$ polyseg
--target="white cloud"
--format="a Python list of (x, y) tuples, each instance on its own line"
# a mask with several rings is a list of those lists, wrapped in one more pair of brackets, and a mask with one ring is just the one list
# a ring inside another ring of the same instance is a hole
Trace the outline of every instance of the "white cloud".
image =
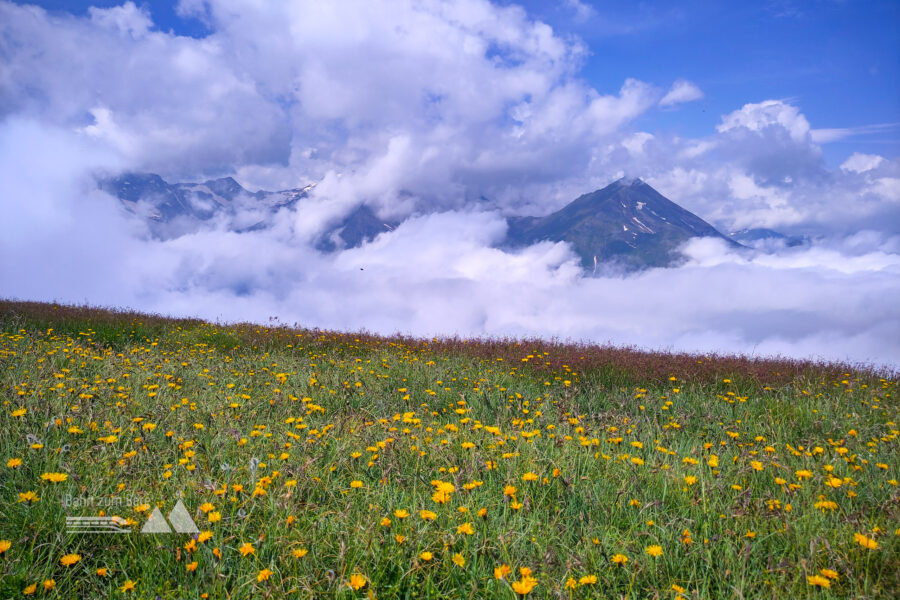
[(856, 152), (852, 155), (841, 164), (841, 169), (857, 173), (861, 173), (872, 170), (884, 162), (884, 158), (878, 155), (871, 155)]
[(811, 139), (818, 144), (825, 144), (843, 139), (853, 134), (852, 130), (844, 128), (823, 128), (819, 129), (810, 130)]
[(745, 104), (742, 108), (723, 117), (721, 124), (717, 127), (717, 131), (724, 132), (744, 129), (754, 132), (761, 132), (767, 128), (777, 128), (786, 130), (794, 142), (804, 142), (809, 139), (810, 131), (810, 124), (796, 106), (777, 100), (768, 100), (763, 102)]
[(734, 228), (740, 228), (758, 226), (770, 227), (780, 225), (797, 223), (803, 216), (789, 203), (789, 194), (784, 190), (774, 187), (760, 186), (752, 177), (738, 173), (733, 173), (728, 183), (732, 196), (741, 202), (741, 210), (734, 220)]
[(884, 132), (897, 129), (900, 124), (896, 123), (888, 123), (884, 124), (873, 124), (854, 127), (838, 128), (827, 128), (813, 129), (811, 132), (812, 140), (819, 144), (823, 144), (841, 140), (852, 137)]
[(646, 143), (654, 138), (652, 134), (644, 132), (638, 132), (626, 138), (622, 141), (622, 145), (633, 155), (642, 155), (644, 151), (644, 147)]
[(597, 14), (596, 9), (591, 5), (580, 0), (562, 0), (563, 6), (573, 12), (575, 20), (578, 22), (585, 22)]
[(274, 101), (261, 95), (254, 81), (233, 68), (224, 47), (215, 40), (195, 40), (149, 31), (148, 15), (131, 4), (107, 9), (91, 9), (89, 19), (49, 15), (37, 7), (16, 5), (0, 2), (0, 33), (6, 40), (4, 61), (6, 65), (3, 105), (50, 123), (68, 127), (80, 127), (115, 146), (135, 167), (187, 176), (205, 170), (222, 169), (222, 165), (287, 160), (290, 140), (286, 117)]
[(699, 100), (703, 98), (704, 94), (696, 85), (689, 81), (681, 79), (675, 82), (667, 93), (659, 102), (659, 106), (664, 107), (672, 106), (677, 104)]
[(105, 9), (100, 9), (92, 6), (88, 10), (92, 21), (101, 27), (114, 30), (121, 34), (126, 34), (136, 39), (143, 37), (147, 34), (153, 23), (145, 8), (138, 8), (133, 2), (127, 1), (122, 6)]
[(900, 203), (900, 177), (881, 177), (874, 180), (873, 184), (867, 189), (877, 197), (885, 200), (896, 206)]

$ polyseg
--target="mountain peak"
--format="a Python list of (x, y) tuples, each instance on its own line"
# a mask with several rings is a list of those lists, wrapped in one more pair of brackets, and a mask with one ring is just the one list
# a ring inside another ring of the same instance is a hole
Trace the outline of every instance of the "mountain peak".
[(614, 262), (629, 270), (651, 267), (671, 266), (682, 260), (677, 249), (692, 237), (718, 237), (738, 246), (705, 221), (666, 198), (639, 178), (622, 178), (601, 189), (581, 196), (556, 212), (544, 217), (519, 218), (510, 223), (509, 236), (514, 245), (529, 244), (544, 240), (568, 242), (580, 257), (583, 266), (589, 270), (602, 262)]
[(637, 177), (629, 177), (625, 176), (613, 182), (613, 185), (624, 187), (632, 187), (643, 186), (648, 185), (641, 178)]
[(205, 181), (205, 184), (212, 184), (227, 185), (232, 186), (239, 185), (233, 177), (229, 176)]
[(229, 176), (212, 180), (208, 180), (202, 184), (215, 193), (226, 198), (230, 199), (239, 194), (245, 194), (248, 192), (239, 183)]

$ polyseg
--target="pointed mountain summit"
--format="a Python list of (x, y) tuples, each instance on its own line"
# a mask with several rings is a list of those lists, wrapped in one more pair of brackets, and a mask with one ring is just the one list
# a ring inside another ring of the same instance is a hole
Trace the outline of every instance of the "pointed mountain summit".
[(544, 217), (518, 217), (509, 220), (508, 240), (511, 245), (522, 246), (546, 240), (568, 242), (579, 256), (586, 270), (595, 270), (600, 263), (613, 263), (628, 270), (672, 266), (682, 260), (676, 249), (691, 237), (717, 237), (734, 246), (739, 246), (701, 218), (666, 198), (642, 180), (623, 178), (602, 189), (581, 196), (560, 210)]

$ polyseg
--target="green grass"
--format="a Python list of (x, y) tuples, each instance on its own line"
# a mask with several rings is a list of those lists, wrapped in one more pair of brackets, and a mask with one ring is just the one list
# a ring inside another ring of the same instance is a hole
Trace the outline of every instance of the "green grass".
[[(676, 598), (681, 587), (685, 598), (894, 598), (900, 593), (900, 494), (895, 374), (855, 366), (661, 354), (530, 341), (415, 340), (245, 325), (229, 327), (152, 316), (27, 303), (0, 302), (0, 538), (11, 544), (0, 556), (0, 598), (19, 597), (34, 583), (37, 596), (55, 598), (244, 598), (248, 597), (513, 598), (521, 567), (531, 568), (537, 583), (527, 597)], [(138, 533), (155, 505), (166, 515), (180, 496), (207, 539), (190, 549), (190, 534), (151, 535)], [(68, 534), (64, 517), (96, 515), (102, 510), (132, 519), (132, 534)], [(455, 488), (446, 503), (435, 503), (433, 481), (449, 482)], [(823, 568), (838, 573), (827, 590), (807, 582)], [(355, 591), (347, 584), (354, 572), (366, 576), (366, 586)], [(211, 503), (222, 520), (212, 523), (200, 506)], [(91, 498), (93, 506), (66, 506), (66, 498)], [(82, 559), (66, 568), (59, 559), (74, 552)], [(872, 550), (854, 540), (858, 533), (878, 543)], [(64, 482), (41, 480), (43, 473), (64, 473)], [(494, 577), (501, 564), (513, 569), (503, 580)], [(422, 509), (437, 513), (433, 522), (419, 517)], [(238, 549), (247, 542), (256, 550), (244, 557)], [(619, 567), (611, 561), (616, 553), (629, 559)], [(663, 550), (657, 558), (645, 552), (655, 544)], [(18, 502), (30, 490), (41, 500)], [(821, 500), (834, 502), (835, 509), (814, 507)], [(139, 513), (126, 503), (149, 505)], [(471, 536), (457, 529), (469, 522)]]

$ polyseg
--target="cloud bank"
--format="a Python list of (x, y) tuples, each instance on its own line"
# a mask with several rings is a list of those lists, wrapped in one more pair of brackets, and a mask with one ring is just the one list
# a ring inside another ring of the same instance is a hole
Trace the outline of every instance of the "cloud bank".
[[(535, 335), (667, 349), (779, 354), (900, 364), (900, 315), (894, 307), (900, 286), (900, 163), (895, 159), (857, 153), (836, 170), (827, 168), (814, 130), (797, 104), (781, 99), (736, 106), (707, 137), (688, 139), (637, 129), (640, 116), (702, 98), (699, 86), (680, 78), (666, 82), (623, 81), (617, 90), (597, 90), (578, 75), (587, 47), (533, 19), (521, 8), (482, 1), (281, 3), (181, 0), (179, 11), (204, 19), (213, 33), (200, 40), (155, 30), (151, 14), (130, 2), (81, 17), (53, 15), (35, 7), (0, 3), (0, 206), (8, 231), (0, 240), (0, 295), (110, 305), (227, 320), (279, 320), (308, 326), (433, 335)], [(548, 213), (624, 174), (640, 176), (666, 195), (724, 230), (764, 226), (809, 236), (815, 243), (794, 249), (776, 245), (741, 254), (706, 240), (694, 240), (684, 250), (689, 262), (679, 269), (658, 269), (627, 277), (584, 278), (566, 244), (541, 243), (516, 252), (500, 250), (507, 215)], [(154, 171), (173, 181), (232, 174), (248, 188), (280, 189), (317, 182), (314, 192), (294, 209), (278, 212), (270, 229), (238, 234), (219, 224), (163, 241), (152, 239), (141, 222), (96, 188), (95, 176), (125, 170)], [(323, 255), (310, 242), (334, 220), (363, 203), (405, 223), (361, 247)]]

